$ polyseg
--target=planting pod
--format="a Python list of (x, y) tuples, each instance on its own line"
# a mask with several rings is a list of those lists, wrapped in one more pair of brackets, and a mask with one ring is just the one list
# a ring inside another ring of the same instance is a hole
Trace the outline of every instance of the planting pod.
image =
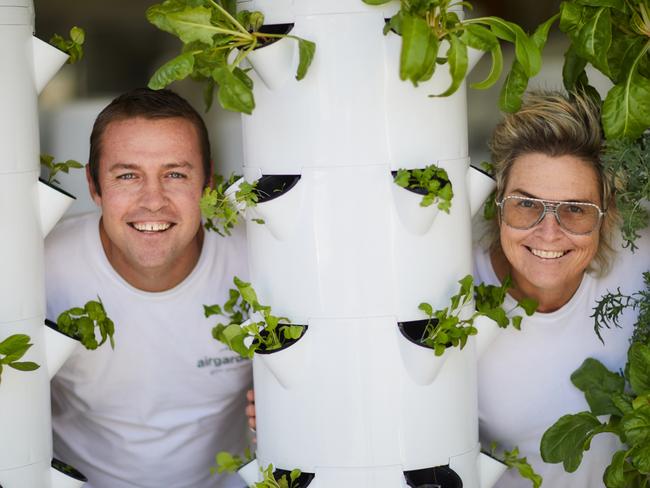
[(39, 185), (38, 189), (40, 217), (41, 223), (41, 231), (44, 238), (65, 213), (76, 198), (68, 193), (47, 183), (43, 180), (39, 178)]
[(50, 473), (51, 473), (51, 478), (52, 488), (79, 488), (87, 482), (87, 478), (81, 473), (71, 466), (64, 463), (54, 458), (52, 461)]
[(36, 91), (40, 93), (54, 75), (58, 72), (68, 59), (68, 55), (49, 44), (36, 37), (32, 37), (33, 59), (34, 72), (35, 76), (34, 82), (35, 82)]
[(505, 464), (494, 458), (483, 453), (479, 453), (478, 462), (480, 481), (480, 488), (490, 488), (494, 486), (498, 480), (508, 468)]
[(57, 324), (47, 319), (45, 321), (46, 329), (45, 327), (46, 350), (47, 364), (50, 380), (54, 377), (60, 368), (78, 345), (79, 341), (66, 335), (59, 331)]
[(392, 194), (396, 210), (401, 222), (408, 231), (417, 235), (424, 235), (430, 228), (439, 211), (436, 203), (423, 208), (419, 203), (422, 201), (423, 195), (407, 189), (393, 183), (392, 188)]
[[(419, 320), (419, 321), (400, 323), (398, 325), (398, 343), (403, 364), (410, 378), (417, 384), (423, 386), (428, 385), (432, 383), (450, 355), (454, 354), (454, 350), (448, 350), (441, 356), (436, 356), (433, 350), (420, 342), (418, 336), (421, 337), (424, 330), (429, 321), (427, 320)], [(405, 329), (413, 328), (418, 331), (415, 335)]]
[(477, 343), (477, 354), (479, 358), (487, 349), (500, 333), (502, 329), (498, 326), (496, 322), (485, 316), (477, 316), (474, 321), (474, 326), (478, 329), (478, 333), (476, 337)]
[(288, 342), (286, 345), (279, 349), (270, 351), (256, 350), (256, 356), (262, 364), (271, 372), (281, 386), (286, 389), (296, 387), (304, 379), (309, 361), (311, 346), (311, 337), (307, 330), (307, 326), (303, 326), (304, 330), (302, 336), (297, 340)]
[(476, 214), (495, 187), (495, 182), (493, 178), (486, 173), (472, 166), (470, 166), (467, 173), (467, 183), (470, 199), (470, 210), (472, 217)]
[(250, 53), (247, 58), (254, 70), (269, 90), (279, 89), (284, 83), (294, 75), (298, 64), (298, 41), (290, 38), (282, 38), (267, 46), (255, 50)]
[(237, 472), (237, 473), (246, 483), (249, 487), (253, 487), (257, 483), (261, 481), (261, 477), (260, 466), (257, 460), (258, 459), (254, 459), (242, 466)]

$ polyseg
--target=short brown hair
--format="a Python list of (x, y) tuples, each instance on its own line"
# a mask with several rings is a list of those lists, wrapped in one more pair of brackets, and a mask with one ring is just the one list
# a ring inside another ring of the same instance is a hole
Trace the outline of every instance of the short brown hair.
[[(600, 122), (600, 113), (598, 105), (586, 95), (581, 93), (566, 94), (553, 91), (536, 91), (525, 95), (521, 109), (517, 113), (507, 114), (494, 130), (490, 143), (496, 183), (495, 201), (502, 201), (511, 170), (516, 160), (525, 154), (538, 153), (551, 157), (573, 156), (589, 164), (595, 171), (600, 187), (601, 207), (606, 213), (599, 231), (600, 235), (599, 247), (590, 269), (602, 274), (608, 270), (613, 249), (612, 241), (619, 219), (619, 215), (615, 205), (614, 186), (601, 161), (603, 137)], [(496, 218), (489, 237), (491, 249), (495, 250), (500, 249), (499, 224)]]
[(108, 125), (113, 122), (140, 117), (153, 120), (171, 118), (181, 118), (187, 120), (195, 127), (199, 141), (204, 173), (204, 185), (207, 186), (211, 176), (211, 158), (209, 137), (204, 121), (192, 106), (184, 99), (172, 91), (164, 89), (155, 91), (147, 88), (138, 88), (119, 96), (103, 109), (95, 121), (90, 138), (89, 171), (97, 194), (102, 195), (99, 183), (99, 165), (102, 148), (102, 137)]

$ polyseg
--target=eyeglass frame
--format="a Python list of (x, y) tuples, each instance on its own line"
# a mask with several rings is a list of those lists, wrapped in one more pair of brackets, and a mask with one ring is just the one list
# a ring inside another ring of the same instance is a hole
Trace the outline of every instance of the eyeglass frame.
[[(522, 230), (527, 230), (531, 229), (540, 223), (549, 212), (554, 214), (557, 223), (563, 230), (573, 235), (590, 235), (601, 226), (603, 216), (607, 213), (607, 209), (603, 210), (596, 204), (589, 202), (563, 201), (547, 200), (517, 195), (504, 196), (501, 201), (494, 201), (499, 209), (499, 214), (500, 220), (513, 229)], [(598, 220), (593, 229), (588, 232), (582, 233), (574, 232), (568, 229), (563, 225), (557, 212), (557, 207), (562, 204), (573, 204), (586, 205), (594, 207), (598, 210)], [(542, 213), (534, 223), (528, 227), (516, 227), (506, 222), (503, 218), (503, 204), (507, 199), (522, 200), (530, 200), (540, 202), (544, 208)]]

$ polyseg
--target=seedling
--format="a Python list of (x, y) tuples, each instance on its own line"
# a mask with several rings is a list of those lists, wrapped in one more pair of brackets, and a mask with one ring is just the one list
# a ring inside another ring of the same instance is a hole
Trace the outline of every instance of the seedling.
[(226, 345), (231, 349), (246, 358), (252, 358), (256, 351), (273, 351), (281, 348), (290, 340), (298, 340), (304, 332), (304, 327), (291, 324), (288, 318), (272, 316), (270, 307), (259, 303), (255, 292), (251, 284), (234, 277), (234, 283), (237, 289), (230, 289), (230, 298), (223, 306), (218, 305), (204, 306), (204, 311), (206, 318), (215, 315), (225, 316), (229, 318), (228, 324), (218, 323), (212, 330), (213, 337)]
[[(300, 488), (300, 484), (298, 480), (302, 472), (297, 469), (292, 470), (288, 476), (284, 474), (277, 479), (275, 478), (273, 465), (269, 464), (266, 468), (261, 467), (260, 470), (263, 476), (262, 481), (258, 482), (253, 485), (254, 488)], [(211, 473), (224, 473), (222, 472), (236, 473), (243, 465), (252, 460), (252, 457), (248, 448), (245, 453), (246, 461), (240, 457), (224, 451), (218, 453), (216, 457), (216, 467), (211, 468)]]
[[(205, 220), (204, 227), (210, 231), (214, 231), (223, 236), (231, 235), (231, 230), (239, 223), (239, 217), (245, 209), (255, 206), (259, 199), (256, 189), (256, 183), (243, 182), (232, 197), (226, 194), (229, 187), (241, 177), (232, 174), (226, 181), (221, 175), (215, 175), (215, 184), (213, 188), (206, 187), (200, 201), (200, 209)], [(256, 223), (263, 224), (263, 219), (253, 219)]]
[(213, 102), (214, 90), (218, 87), (217, 97), (223, 109), (251, 114), (255, 107), (253, 92), (253, 82), (241, 64), (253, 50), (268, 43), (284, 38), (291, 38), (298, 42), (300, 59), (295, 79), (304, 79), (317, 47), (313, 42), (295, 36), (259, 32), (264, 23), (263, 13), (256, 11), (236, 11), (237, 2), (233, 0), (166, 0), (148, 8), (146, 14), (148, 21), (160, 29), (178, 37), (183, 43), (182, 54), (167, 62), (155, 72), (149, 82), (149, 88), (161, 89), (173, 82), (188, 77), (205, 83), (204, 98), (208, 110)]
[[(506, 277), (501, 286), (481, 284), (475, 286), (471, 275), (467, 275), (459, 281), (460, 291), (450, 299), (450, 306), (443, 309), (434, 311), (432, 306), (427, 303), (421, 303), (418, 308), (427, 315), (429, 320), (421, 339), (421, 343), (433, 349), (436, 356), (441, 356), (448, 347), (459, 347), (463, 349), (469, 337), (477, 334), (478, 330), (472, 325), (477, 316), (485, 316), (495, 321), (499, 327), (504, 328), (511, 324), (516, 329), (520, 331), (522, 316), (508, 317), (517, 308), (523, 309), (527, 316), (532, 315), (537, 307), (537, 303), (533, 300), (526, 298), (519, 301), (517, 305), (507, 312), (502, 306), (508, 290), (512, 285), (510, 278)], [(475, 311), (468, 319), (461, 319), (460, 314), (464, 307), (470, 303), (473, 297), (475, 304)]]
[(394, 180), (396, 184), (404, 188), (415, 190), (424, 194), (420, 206), (425, 207), (429, 206), (436, 202), (439, 209), (448, 213), (451, 206), (451, 201), (453, 197), (452, 185), (450, 181), (447, 172), (443, 169), (433, 164), (421, 169), (414, 169), (410, 170), (402, 169), (398, 170)]
[(67, 62), (69, 64), (73, 64), (79, 61), (83, 58), (83, 45), (85, 41), (85, 33), (83, 29), (75, 26), (70, 29), (70, 39), (67, 40), (58, 34), (56, 34), (50, 39), (49, 43), (60, 50), (69, 55)]
[[(445, 0), (401, 0), (401, 8), (385, 25), (384, 34), (393, 31), (402, 37), (399, 78), (411, 81), (415, 86), (432, 78), (437, 64), (448, 64), (452, 80), (450, 85), (443, 93), (429, 95), (442, 98), (456, 92), (464, 80), (468, 69), (468, 47), (491, 53), (492, 65), (489, 75), (482, 81), (471, 85), (475, 89), (486, 89), (497, 83), (503, 69), (503, 58), (499, 39), (509, 42), (515, 45), (515, 58), (502, 88), (499, 103), (502, 110), (512, 112), (518, 110), (529, 79), (537, 74), (541, 68), (541, 52), (547, 40), (549, 28), (558, 16), (550, 19), (540, 26), (531, 37), (518, 25), (497, 17), (485, 17), (461, 20), (453, 9), (462, 6), (471, 9), (471, 5), (468, 1)], [(369, 5), (382, 5), (392, 0), (362, 0)], [(443, 46), (447, 46), (446, 51), (442, 51)]]
[(64, 162), (54, 162), (54, 156), (47, 154), (40, 154), (40, 164), (49, 171), (47, 181), (50, 184), (61, 184), (55, 177), (59, 171), (68, 174), (71, 168), (77, 169), (84, 168), (84, 165), (74, 160), (68, 160)]
[[(87, 349), (92, 350), (96, 349), (108, 340), (114, 350), (114, 323), (107, 315), (100, 298), (96, 301), (88, 301), (83, 308), (79, 307), (75, 307), (61, 313), (57, 320), (57, 325), (60, 332), (68, 336), (79, 340)], [(98, 343), (95, 333), (95, 328), (97, 328), (101, 337), (101, 342)]]
[(530, 480), (532, 484), (533, 488), (539, 488), (542, 484), (542, 477), (536, 473), (528, 461), (526, 457), (520, 457), (519, 449), (516, 445), (511, 451), (505, 450), (503, 453), (503, 457), (500, 457), (496, 454), (497, 446), (496, 442), (492, 442), (490, 448), (490, 455), (503, 463), (510, 469), (516, 469), (522, 478)]
[[(633, 342), (628, 352), (628, 360), (624, 374), (611, 372), (597, 360), (589, 357), (571, 376), (572, 383), (584, 393), (590, 410), (563, 416), (543, 434), (540, 447), (543, 460), (548, 463), (562, 463), (566, 472), (574, 472), (581, 464), (583, 452), (588, 450), (593, 437), (601, 433), (611, 433), (619, 437), (624, 446), (613, 455), (611, 464), (605, 469), (603, 479), (607, 488), (638, 488), (650, 486), (650, 379), (650, 346)], [(600, 415), (610, 415), (606, 423), (598, 420)]]
[(7, 366), (20, 371), (34, 371), (41, 366), (33, 362), (23, 362), (19, 361), (24, 355), (33, 345), (29, 336), (22, 334), (15, 334), (4, 339), (0, 344), (0, 383), (2, 378), (3, 367)]

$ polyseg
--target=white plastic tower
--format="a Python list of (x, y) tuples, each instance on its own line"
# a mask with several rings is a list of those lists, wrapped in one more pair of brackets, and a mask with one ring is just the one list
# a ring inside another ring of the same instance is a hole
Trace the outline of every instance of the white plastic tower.
[[(247, 224), (252, 282), (262, 303), (272, 306), (274, 314), (308, 326), (302, 338), (288, 348), (253, 358), (257, 413), (257, 459), (240, 472), (250, 485), (259, 480), (259, 466), (289, 471), (296, 468), (308, 474), (310, 488), (396, 488), (401, 487), (490, 488), (502, 472), (503, 466), (479, 452), (476, 368), (478, 354), (497, 330), (492, 321), (480, 321), (478, 335), (462, 350), (448, 349), (442, 357), (406, 338), (398, 328), (426, 318), (417, 306), (424, 301), (441, 310), (458, 290), (458, 280), (472, 272), (471, 219), (493, 187), (492, 180), (469, 166), (465, 86), (449, 98), (431, 98), (427, 95), (444, 92), (451, 80), (446, 66), (438, 67), (433, 79), (416, 87), (399, 79), (400, 38), (393, 33), (383, 36), (384, 21), (396, 12), (399, 2), (372, 7), (359, 0), (255, 0), (240, 2), (240, 8), (263, 11), (267, 24), (294, 24), (291, 33), (315, 42), (318, 50), (306, 78), (298, 83), (294, 77), (298, 61), (298, 44), (289, 38), (255, 51), (251, 57), (257, 107), (252, 116), (243, 116), (245, 180), (259, 180), (271, 197), (254, 207)], [(434, 163), (448, 172), (454, 192), (450, 214), (418, 205), (422, 197), (394, 184), (392, 170), (421, 168)], [(470, 52), (470, 70), (481, 54)], [(263, 218), (264, 224), (253, 223), (252, 218)]]
[(38, 370), (26, 372), (4, 366), (0, 386), (0, 485), (4, 488), (73, 488), (84, 484), (73, 470), (64, 475), (65, 468), (58, 464), (52, 467), (52, 446), (49, 381), (74, 345), (74, 341), (44, 327), (45, 308), (43, 239), (72, 201), (70, 197), (40, 182), (39, 143), (37, 108), (38, 93), (66, 61), (65, 54), (34, 37), (34, 10), (32, 0), (0, 0), (0, 108), (0, 265), (0, 342), (14, 334), (27, 334), (33, 345), (20, 361), (33, 361), (41, 366)]

